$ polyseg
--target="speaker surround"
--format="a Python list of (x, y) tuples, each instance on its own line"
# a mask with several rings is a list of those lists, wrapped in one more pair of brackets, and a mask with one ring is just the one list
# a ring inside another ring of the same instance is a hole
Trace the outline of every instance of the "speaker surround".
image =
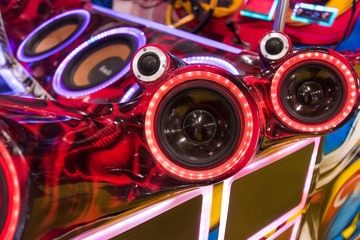
[(27, 62), (39, 61), (50, 56), (66, 47), (84, 32), (90, 21), (90, 14), (87, 10), (81, 9), (77, 9), (62, 13), (48, 20), (39, 26), (28, 35), (21, 43), (17, 51), (17, 57), (20, 61)]
[[(254, 142), (257, 142), (258, 132), (256, 128), (258, 120), (256, 115), (251, 109), (246, 94), (227, 78), (215, 73), (203, 71), (193, 71), (177, 75), (164, 83), (153, 96), (147, 110), (145, 121), (145, 129), (146, 139), (152, 153), (158, 163), (168, 172), (178, 178), (189, 181), (204, 181), (223, 177), (244, 165), (249, 159), (249, 153), (254, 150)], [(191, 130), (186, 130), (187, 126), (199, 132), (191, 134)], [(200, 115), (207, 119), (199, 119)], [(196, 124), (186, 125), (191, 122)]]
[(276, 72), (272, 80), (270, 92), (270, 97), (274, 112), (279, 118), (281, 122), (290, 128), (304, 132), (321, 132), (330, 130), (343, 122), (351, 112), (355, 106), (358, 96), (356, 89), (356, 78), (351, 69), (340, 55), (330, 54), (323, 52), (309, 52), (296, 54), (285, 62)]
[(61, 63), (54, 74), (53, 83), (53, 88), (57, 94), (69, 97), (77, 97), (87, 95), (93, 93), (110, 85), (125, 75), (130, 69), (130, 64), (131, 58), (136, 51), (146, 43), (146, 39), (144, 33), (136, 28), (126, 27), (121, 27), (108, 30), (94, 36), (73, 50)]

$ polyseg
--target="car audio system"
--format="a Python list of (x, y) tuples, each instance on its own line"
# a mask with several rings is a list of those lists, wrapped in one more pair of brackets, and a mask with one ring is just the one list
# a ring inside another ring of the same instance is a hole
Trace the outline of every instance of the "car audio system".
[(37, 18), (29, 21), (25, 24), (13, 25), (7, 28), (8, 37), (15, 50), (16, 57), (41, 85), (54, 99), (59, 101), (71, 99), (75, 99), (87, 102), (124, 102), (139, 94), (139, 86), (130, 78), (130, 61), (135, 52), (145, 44), (154, 43), (160, 44), (180, 58), (190, 58), (192, 64), (206, 63), (224, 67), (223, 63), (233, 69), (244, 69), (236, 73), (253, 72), (258, 72), (261, 68), (258, 57), (252, 53), (192, 34), (143, 19), (118, 12), (105, 8), (80, 2), (76, 8), (72, 7), (66, 11), (54, 11), (45, 21), (41, 21)]
[[(293, 49), (290, 41), (286, 44), (287, 36), (279, 32), (272, 32), (264, 36), (260, 56), (264, 69), (261, 73), (236, 76), (222, 68), (203, 64), (189, 65), (157, 44), (144, 45), (138, 49), (130, 62), (132, 81), (138, 84), (141, 94), (130, 102), (108, 104), (83, 102), (76, 106), (68, 103), (8, 96), (0, 99), (0, 121), (1, 135), (0, 178), (3, 195), (0, 216), (1, 236), (7, 238), (24, 238), (28, 236), (44, 239), (78, 235), (87, 230), (88, 224), (103, 220), (115, 214), (130, 212), (140, 200), (149, 199), (167, 191), (216, 183), (233, 176), (246, 166), (252, 157), (260, 152), (259, 147), (263, 139), (273, 142), (300, 135), (313, 137), (334, 131), (347, 122), (357, 110), (359, 102), (359, 78), (347, 59), (334, 51), (320, 48)], [(75, 75), (67, 86), (75, 89), (83, 84), (82, 80), (77, 81)], [(103, 39), (110, 36), (108, 47), (117, 36), (118, 32), (110, 30), (109, 34), (102, 34)], [(125, 45), (125, 41), (118, 47), (130, 50), (131, 39)], [(100, 46), (100, 50), (107, 54), (106, 47)], [(280, 54), (285, 46), (289, 46), (284, 54)], [(73, 211), (64, 211), (70, 206)], [(80, 62), (77, 69), (82, 67)]]

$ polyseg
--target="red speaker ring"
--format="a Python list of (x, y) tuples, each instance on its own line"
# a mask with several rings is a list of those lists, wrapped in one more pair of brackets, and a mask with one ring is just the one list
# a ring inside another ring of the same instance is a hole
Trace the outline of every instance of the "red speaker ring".
[(11, 157), (5, 146), (0, 141), (0, 167), (3, 169), (8, 189), (9, 203), (7, 217), (3, 228), (0, 234), (0, 239), (13, 239), (14, 235), (15, 234), (20, 213), (20, 197), (21, 199), (20, 191), (20, 187), (18, 178), (16, 170)]
[[(286, 61), (276, 72), (271, 84), (270, 94), (271, 102), (274, 108), (274, 112), (284, 124), (293, 129), (306, 132), (319, 132), (326, 131), (335, 127), (339, 124), (350, 114), (356, 103), (358, 96), (355, 79), (352, 72), (342, 60), (329, 54), (317, 52), (310, 52), (297, 55)], [(347, 94), (344, 106), (342, 110), (328, 121), (316, 124), (314, 123), (303, 123), (295, 120), (288, 116), (283, 108), (279, 98), (280, 96), (279, 92), (284, 73), (296, 64), (308, 60), (319, 60), (330, 64), (331, 65), (336, 67), (342, 74), (344, 79), (346, 79), (345, 84), (348, 94)]]
[[(164, 83), (154, 95), (147, 110), (145, 121), (145, 133), (148, 144), (153, 155), (157, 161), (165, 170), (182, 179), (194, 181), (203, 181), (212, 179), (224, 174), (235, 166), (242, 160), (250, 145), (253, 137), (254, 132), (253, 115), (250, 107), (244, 94), (240, 91), (238, 87), (226, 78), (211, 72), (199, 71), (194, 71), (192, 72), (184, 73), (177, 76)], [(168, 92), (174, 87), (184, 82), (195, 79), (201, 79), (214, 82), (223, 85), (232, 92), (238, 101), (244, 113), (244, 133), (243, 138), (239, 140), (240, 142), (239, 147), (231, 158), (225, 163), (217, 166), (211, 169), (203, 170), (199, 171), (183, 168), (179, 166), (166, 157), (160, 149), (160, 147), (157, 142), (155, 134), (155, 114), (157, 107), (164, 96)]]

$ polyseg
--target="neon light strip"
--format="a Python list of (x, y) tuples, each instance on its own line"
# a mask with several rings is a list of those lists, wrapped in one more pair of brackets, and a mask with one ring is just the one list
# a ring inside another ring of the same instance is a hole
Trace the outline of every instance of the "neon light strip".
[[(310, 4), (304, 3), (296, 3), (296, 4), (292, 13), (291, 18), (293, 20), (306, 23), (316, 23), (322, 26), (331, 27), (336, 18), (337, 15), (339, 11), (340, 10), (336, 8)], [(327, 12), (331, 13), (331, 16), (328, 22), (315, 20), (303, 17), (296, 16), (296, 14), (299, 8), (313, 10), (321, 12)]]
[(5, 176), (5, 180), (7, 184), (8, 190), (8, 202), (9, 200), (7, 217), (3, 227), (0, 231), (0, 239), (13, 239), (17, 228), (21, 207), (21, 194), (20, 185), (16, 169), (11, 156), (4, 144), (0, 140), (0, 154), (1, 152), (0, 161), (0, 168), (2, 168)]
[(272, 19), (274, 15), (278, 2), (278, 0), (275, 0), (268, 14), (268, 15), (252, 12), (244, 10), (243, 10), (239, 13), (244, 16), (260, 19), (270, 21), (272, 21)]
[(207, 186), (182, 194), (178, 196), (153, 205), (146, 208), (137, 212), (126, 217), (115, 221), (104, 226), (99, 227), (88, 231), (72, 239), (75, 240), (89, 240), (100, 239), (100, 240), (113, 238), (128, 230), (137, 226), (169, 210), (183, 203), (200, 195), (204, 196), (203, 197), (203, 202), (202, 206), (200, 223), (199, 236), (199, 240), (208, 240), (208, 232), (210, 224), (210, 220), (212, 197), (212, 186)]
[(5, 81), (9, 87), (12, 91), (11, 92), (1, 93), (6, 95), (9, 94), (13, 95), (14, 94), (20, 94), (26, 92), (26, 89), (22, 82), (19, 81), (15, 76), (13, 72), (9, 69), (0, 69), (0, 77), (5, 80)]
[(275, 239), (283, 233), (292, 226), (293, 226), (293, 230), (291, 234), (290, 240), (295, 240), (298, 232), (302, 216), (303, 215), (300, 215), (294, 219), (290, 222), (288, 223), (283, 227), (277, 231), (272, 235), (268, 238), (265, 240), (273, 240)]
[(3, 51), (3, 49), (0, 43), (0, 66), (4, 66), (6, 64), (6, 60), (5, 55)]
[(229, 203), (231, 188), (232, 183), (236, 180), (251, 173), (256, 171), (277, 161), (293, 153), (314, 142), (315, 144), (312, 155), (303, 191), (303, 195), (301, 201), (298, 206), (297, 206), (262, 229), (249, 238), (248, 240), (256, 240), (261, 238), (265, 235), (270, 232), (291, 217), (304, 208), (308, 194), (311, 182), (316, 160), (318, 148), (320, 143), (320, 137), (309, 139), (300, 141), (290, 145), (283, 149), (278, 151), (275, 153), (265, 157), (258, 161), (251, 163), (234, 176), (224, 181), (223, 195), (222, 199), (219, 232), (219, 236), (218, 240), (223, 240), (225, 236), (227, 218), (228, 214)]
[(75, 56), (81, 52), (86, 50), (88, 46), (100, 40), (110, 36), (121, 34), (126, 34), (130, 35), (136, 39), (138, 49), (146, 44), (146, 38), (144, 33), (137, 28), (127, 27), (121, 27), (108, 30), (90, 38), (90, 39), (83, 43), (71, 52), (61, 63), (55, 72), (52, 85), (55, 92), (60, 95), (67, 97), (77, 97), (91, 94), (100, 90), (110, 85), (122, 77), (130, 71), (130, 62), (118, 73), (114, 76), (108, 80), (92, 88), (87, 89), (79, 91), (72, 91), (67, 89), (62, 83), (61, 79), (64, 71), (66, 67)]
[(120, 103), (128, 102), (140, 88), (138, 84), (136, 82), (125, 94), (122, 98), (121, 97)]
[[(19, 47), (17, 51), (17, 57), (20, 61), (27, 62), (32, 62), (41, 60), (50, 56), (59, 51), (63, 49), (67, 46), (82, 34), (87, 27), (90, 21), (91, 16), (89, 12), (87, 10), (81, 9), (75, 9), (77, 10), (68, 11), (58, 15), (48, 20), (39, 26), (26, 37), (22, 42)], [(79, 15), (83, 17), (84, 18), (84, 22), (83, 24), (77, 32), (70, 38), (62, 44), (57, 47), (51, 51), (45, 53), (38, 56), (32, 56), (34, 57), (26, 56), (24, 54), (24, 50), (25, 46), (33, 36), (43, 29), (45, 26), (51, 23), (69, 15)]]
[(224, 51), (231, 52), (237, 54), (241, 53), (244, 50), (231, 46), (203, 37), (187, 32), (177, 29), (168, 27), (168, 26), (138, 17), (119, 12), (106, 8), (96, 5), (92, 5), (92, 8), (100, 12), (119, 18), (132, 22), (140, 24), (150, 28), (169, 33), (169, 34), (196, 42), (202, 44), (210, 46)]
[(188, 57), (182, 58), (183, 61), (189, 64), (205, 64), (219, 67), (225, 70), (226, 70), (234, 75), (238, 75), (240, 74), (236, 67), (227, 61), (223, 60), (223, 59), (211, 56), (190, 56), (192, 57)]

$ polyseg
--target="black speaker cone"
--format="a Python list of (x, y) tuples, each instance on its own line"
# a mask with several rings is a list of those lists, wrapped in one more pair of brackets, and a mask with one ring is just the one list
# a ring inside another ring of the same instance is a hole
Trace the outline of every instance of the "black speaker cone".
[(177, 164), (190, 168), (202, 169), (213, 167), (232, 156), (235, 150), (241, 135), (242, 123), (242, 112), (239, 112), (239, 108), (232, 93), (220, 85), (213, 83), (209, 84), (208, 82), (201, 80), (194, 80), (196, 84), (185, 84), (179, 85), (166, 94), (158, 109), (156, 120), (157, 135), (165, 154)]
[(24, 57), (34, 57), (42, 55), (53, 51), (57, 48), (62, 45), (74, 36), (81, 28), (85, 24), (85, 19), (83, 15), (75, 14), (70, 14), (50, 22), (39, 30), (28, 40), (24, 46), (23, 53)]
[(307, 123), (319, 123), (327, 120), (334, 116), (341, 108), (343, 104), (345, 92), (341, 75), (332, 66), (319, 62), (305, 62), (289, 70), (284, 77), (280, 87), (280, 97), (284, 110), (292, 117), (299, 121)]
[(128, 34), (114, 34), (99, 40), (91, 44), (87, 47), (83, 49), (67, 64), (61, 77), (62, 84), (70, 91), (80, 91), (95, 87), (105, 82), (113, 77), (117, 74), (129, 63), (137, 48), (137, 42), (135, 38)]

